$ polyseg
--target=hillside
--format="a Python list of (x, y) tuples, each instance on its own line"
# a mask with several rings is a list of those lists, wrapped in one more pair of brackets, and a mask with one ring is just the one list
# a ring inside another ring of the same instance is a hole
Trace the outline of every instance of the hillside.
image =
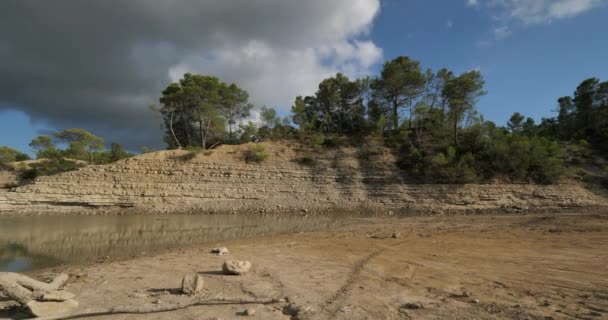
[(7, 214), (65, 212), (103, 213), (125, 208), (140, 212), (183, 212), (187, 211), (208, 212), (246, 212), (342, 210), (362, 209), (383, 212), (399, 212), (504, 211), (547, 210), (607, 205), (606, 201), (589, 192), (578, 183), (566, 181), (558, 185), (512, 184), (450, 185), (410, 184), (397, 170), (394, 157), (388, 149), (378, 148), (371, 151), (367, 148), (340, 147), (333, 149), (308, 149), (294, 143), (265, 142), (258, 144), (269, 157), (262, 162), (245, 162), (244, 153), (254, 145), (223, 146), (209, 153), (197, 153), (180, 150), (154, 152), (104, 165), (87, 166), (76, 171), (50, 176), (40, 177), (31, 183), (0, 193), (0, 212)]

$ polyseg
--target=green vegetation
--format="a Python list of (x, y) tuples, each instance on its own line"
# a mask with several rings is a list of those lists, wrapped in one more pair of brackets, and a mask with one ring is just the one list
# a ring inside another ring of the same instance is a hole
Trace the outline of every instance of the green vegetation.
[(257, 144), (255, 145), (251, 145), (248, 149), (244, 151), (244, 158), (246, 162), (255, 162), (257, 163), (265, 161), (269, 156), (269, 155), (266, 151), (264, 146), (262, 145)]
[[(589, 163), (594, 156), (605, 156), (608, 152), (608, 98), (608, 83), (593, 79), (584, 80), (571, 97), (559, 98), (559, 117), (543, 119), (539, 125), (516, 111), (503, 128), (485, 119), (475, 110), (476, 101), (485, 94), (483, 77), (478, 70), (456, 74), (445, 68), (435, 71), (421, 68), (421, 63), (408, 57), (399, 57), (386, 63), (377, 78), (366, 77), (352, 80), (340, 73), (322, 81), (314, 95), (296, 98), (289, 117), (280, 118), (275, 110), (265, 106), (260, 109), (260, 122), (238, 125), (239, 138), (234, 140), (232, 130), (226, 133), (225, 126), (246, 117), (251, 107), (246, 101), (246, 94), (241, 94), (240, 104), (246, 112), (237, 112), (235, 117), (223, 111), (231, 99), (221, 96), (228, 86), (213, 77), (186, 74), (179, 84), (172, 84), (163, 92), (161, 112), (168, 130), (165, 138), (170, 148), (189, 146), (207, 146), (208, 142), (221, 143), (249, 142), (252, 135), (265, 139), (285, 139), (296, 140), (314, 149), (338, 147), (345, 145), (361, 146), (363, 141), (373, 141), (393, 149), (399, 158), (398, 164), (410, 181), (441, 183), (480, 183), (489, 181), (555, 183), (562, 177)], [(253, 162), (262, 152), (247, 150), (245, 158)], [(297, 161), (308, 165), (314, 161), (310, 154), (306, 154)], [(359, 156), (360, 160), (368, 161), (373, 154), (361, 149)], [(198, 142), (192, 138), (198, 134), (202, 137)], [(197, 92), (193, 99), (188, 92)], [(199, 114), (206, 115), (201, 123)]]
[(30, 157), (28, 155), (21, 152), (15, 149), (5, 146), (0, 146), (0, 164), (4, 164), (5, 163), (19, 161), (30, 160)]
[[(476, 102), (485, 94), (483, 77), (478, 70), (457, 74), (445, 68), (435, 71), (423, 68), (420, 62), (405, 56), (385, 63), (379, 76), (351, 79), (340, 73), (322, 81), (313, 95), (296, 97), (289, 116), (281, 117), (275, 109), (264, 106), (259, 109), (259, 122), (247, 121), (253, 107), (248, 101), (248, 93), (234, 84), (228, 84), (213, 76), (186, 74), (176, 83), (171, 83), (162, 91), (158, 107), (152, 107), (163, 117), (164, 139), (169, 149), (188, 149), (187, 160), (220, 144), (235, 144), (268, 139), (281, 139), (297, 141), (304, 145), (304, 154), (296, 161), (311, 165), (316, 162), (313, 153), (322, 148), (335, 148), (348, 145), (359, 147), (359, 160), (368, 162), (373, 160), (379, 147), (389, 147), (398, 157), (398, 164), (408, 181), (424, 183), (479, 183), (495, 181), (514, 182), (556, 183), (563, 176), (575, 177), (596, 185), (608, 185), (608, 142), (608, 83), (594, 78), (584, 80), (576, 89), (573, 95), (557, 99), (558, 115), (552, 118), (544, 118), (538, 123), (516, 111), (503, 126), (487, 121), (475, 110)], [(67, 159), (81, 160), (96, 164), (113, 162), (131, 155), (118, 144), (112, 144), (110, 150), (104, 150), (104, 140), (82, 129), (68, 129), (49, 136), (36, 137), (30, 144), (38, 158), (50, 159), (43, 167), (36, 168), (38, 174), (47, 174), (74, 168), (62, 162)], [(262, 162), (270, 156), (262, 145), (254, 144), (243, 153), (247, 162)], [(0, 152), (0, 163), (28, 157), (11, 148), (2, 148)], [(154, 150), (142, 147), (142, 153)]]
[[(237, 141), (235, 127), (242, 119), (248, 116), (253, 106), (248, 103), (248, 93), (233, 84), (227, 84), (212, 76), (194, 75), (188, 73), (177, 83), (173, 83), (163, 90), (160, 100), (161, 106), (154, 109), (159, 111), (163, 117), (166, 132), (165, 141), (170, 148), (177, 148), (200, 147), (204, 149), (226, 139), (229, 144)], [(224, 132), (227, 125), (228, 133)]]
[(25, 170), (21, 172), (21, 178), (25, 180), (29, 180), (34, 179), (39, 176), (45, 176), (52, 175), (64, 172), (71, 171), (75, 170), (84, 166), (84, 163), (61, 158), (57, 158), (53, 159), (49, 159), (35, 163), (29, 165), (30, 168)]

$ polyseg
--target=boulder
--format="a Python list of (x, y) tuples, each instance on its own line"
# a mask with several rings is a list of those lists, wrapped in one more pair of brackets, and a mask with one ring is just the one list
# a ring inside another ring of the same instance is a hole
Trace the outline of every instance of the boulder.
[(181, 287), (182, 293), (189, 295), (194, 295), (202, 292), (204, 287), (204, 282), (203, 277), (197, 274), (190, 274), (183, 277)]
[(247, 273), (251, 268), (251, 262), (247, 261), (226, 260), (228, 261), (225, 261), (222, 267), (223, 272), (228, 275), (241, 275)]
[(42, 317), (65, 313), (69, 312), (77, 308), (79, 304), (74, 300), (70, 299), (63, 301), (37, 301), (33, 300), (27, 303), (27, 305), (33, 315), (37, 317)]

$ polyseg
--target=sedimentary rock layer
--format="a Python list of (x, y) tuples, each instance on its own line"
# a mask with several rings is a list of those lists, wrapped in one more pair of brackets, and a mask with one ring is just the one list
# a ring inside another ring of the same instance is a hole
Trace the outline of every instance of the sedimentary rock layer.
[(79, 170), (52, 176), (41, 177), (30, 183), (0, 194), (0, 213), (81, 211), (85, 208), (101, 210), (130, 207), (143, 210), (167, 212), (193, 209), (206, 211), (227, 210), (299, 210), (369, 208), (385, 210), (400, 210), (447, 211), (470, 210), (558, 208), (583, 207), (605, 205), (604, 200), (587, 191), (578, 183), (567, 183), (547, 186), (530, 184), (443, 185), (409, 184), (394, 165), (395, 160), (388, 150), (377, 150), (370, 156), (361, 157), (361, 150), (354, 148), (342, 148), (320, 151), (300, 150), (296, 145), (263, 144), (269, 158), (261, 163), (246, 163), (242, 154), (249, 146), (224, 146), (210, 154), (193, 154), (187, 151), (161, 151), (119, 161), (113, 164), (88, 166)]

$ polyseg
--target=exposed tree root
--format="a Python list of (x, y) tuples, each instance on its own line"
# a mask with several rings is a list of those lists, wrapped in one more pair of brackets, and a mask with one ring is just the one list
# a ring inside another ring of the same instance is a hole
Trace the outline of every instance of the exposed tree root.
[(228, 299), (216, 298), (214, 299), (195, 299), (187, 302), (162, 305), (148, 304), (137, 306), (121, 306), (106, 308), (93, 308), (50, 316), (34, 318), (34, 320), (59, 320), (117, 314), (143, 314), (165, 312), (196, 306), (205, 305), (254, 304), (272, 304), (284, 301), (280, 299)]

